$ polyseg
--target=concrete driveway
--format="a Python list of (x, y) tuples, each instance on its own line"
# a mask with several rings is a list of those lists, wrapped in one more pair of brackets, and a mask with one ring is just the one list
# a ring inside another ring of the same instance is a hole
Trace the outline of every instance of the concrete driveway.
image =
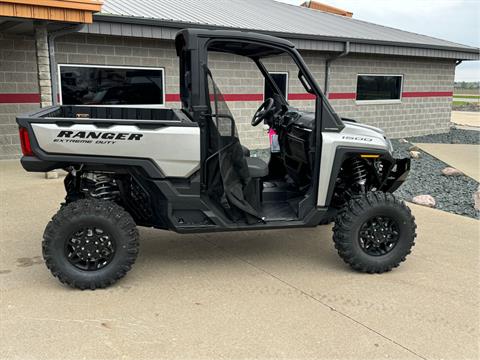
[(0, 359), (123, 359), (184, 358), (219, 359), (230, 358), (391, 359), (479, 359), (479, 221), (411, 205), (418, 222), (418, 241), (413, 253), (404, 264), (390, 273), (379, 275), (358, 274), (349, 270), (338, 257), (332, 245), (330, 226), (307, 229), (188, 236), (148, 229), (141, 229), (141, 253), (134, 268), (125, 278), (109, 289), (83, 292), (64, 287), (52, 277), (42, 262), (40, 245), (43, 229), (63, 197), (62, 180), (44, 180), (41, 175), (23, 173), (15, 163), (0, 162), (1, 233), (0, 238)]

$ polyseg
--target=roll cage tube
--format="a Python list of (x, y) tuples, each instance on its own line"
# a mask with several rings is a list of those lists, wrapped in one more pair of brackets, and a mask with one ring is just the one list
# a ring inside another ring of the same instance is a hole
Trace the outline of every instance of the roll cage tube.
[(211, 38), (204, 44), (204, 50), (205, 54), (201, 57), (207, 62), (209, 49), (211, 44), (215, 44), (214, 51), (222, 51), (218, 44), (223, 43), (228, 44), (235, 43), (241, 43), (261, 46), (272, 49), (269, 53), (265, 51), (263, 55), (254, 54), (250, 55), (241, 50), (236, 51), (229, 48), (222, 52), (230, 53), (241, 56), (246, 56), (253, 60), (269, 84), (285, 103), (287, 105), (289, 104), (281, 93), (261, 61), (262, 58), (272, 55), (286, 54), (290, 56), (297, 66), (299, 71), (298, 73), (303, 75), (300, 80), (304, 86), (308, 84), (309, 88), (304, 90), (316, 96), (319, 103), (317, 117), (317, 124), (321, 131), (332, 132), (340, 132), (344, 127), (340, 117), (336, 114), (311, 73), (300, 54), (294, 47), (287, 46), (281, 43), (271, 42), (273, 43), (265, 43), (264, 41), (236, 38), (232, 39), (226, 38)]
[(321, 100), (321, 109), (317, 109), (317, 115), (320, 110), (320, 122), (321, 126), (320, 128), (322, 132), (340, 132), (345, 127), (341, 119), (332, 108), (327, 98), (321, 90), (318, 84), (311, 73), (297, 49), (291, 49), (292, 57), (303, 74), (303, 78), (311, 88), (312, 91), (307, 91), (310, 93), (317, 96), (317, 101)]
[[(262, 63), (260, 58), (253, 58), (253, 60), (257, 66), (264, 77), (265, 80), (273, 91), (282, 101), (283, 105), (290, 105), (276, 84), (268, 71)], [(301, 68), (299, 68), (297, 75), (300, 82), (306, 91), (311, 94), (316, 95), (311, 86), (305, 79), (305, 74), (303, 73)]]
[(265, 80), (268, 84), (275, 94), (277, 94), (282, 101), (283, 105), (288, 106), (288, 102), (283, 95), (271, 76), (271, 75), (260, 60), (260, 58), (254, 58), (252, 59), (264, 77)]

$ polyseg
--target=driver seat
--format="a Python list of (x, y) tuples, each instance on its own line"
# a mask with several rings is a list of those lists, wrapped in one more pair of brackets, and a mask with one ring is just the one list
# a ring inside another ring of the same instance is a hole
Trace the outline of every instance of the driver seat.
[(266, 162), (265, 162), (261, 159), (257, 157), (245, 157), (250, 175), (253, 178), (261, 178), (268, 175), (268, 166)]
[(241, 144), (242, 150), (242, 151), (245, 157), (250, 157), (251, 153), (250, 155), (250, 151), (246, 146), (242, 145)]
[(268, 164), (261, 159), (257, 157), (245, 157), (251, 179), (252, 177), (253, 191), (253, 203), (251, 204), (259, 213), (261, 210), (262, 196), (263, 186), (263, 182), (262, 178), (268, 175)]
[(257, 157), (250, 157), (250, 151), (246, 146), (242, 145), (241, 144), (243, 154), (246, 160), (248, 167), (250, 175), (253, 178), (259, 178), (268, 175), (268, 165), (264, 161)]

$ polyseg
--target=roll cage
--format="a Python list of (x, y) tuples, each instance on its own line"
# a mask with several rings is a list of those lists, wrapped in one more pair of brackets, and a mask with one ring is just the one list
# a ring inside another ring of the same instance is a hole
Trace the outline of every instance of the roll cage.
[(300, 80), (308, 92), (316, 96), (317, 101), (316, 108), (316, 128), (322, 131), (333, 132), (340, 132), (344, 127), (341, 119), (332, 108), (300, 55), (292, 43), (286, 40), (256, 33), (220, 30), (185, 29), (177, 33), (175, 41), (176, 50), (180, 60), (180, 97), (184, 111), (188, 112), (194, 121), (202, 124), (201, 114), (207, 110), (208, 98), (206, 83), (206, 73), (204, 68), (208, 63), (208, 51), (228, 53), (248, 57), (256, 64), (266, 81), (273, 90), (284, 102), (288, 104), (265, 67), (261, 61), (262, 58), (286, 53), (291, 57), (298, 67)]
[(340, 132), (344, 127), (343, 122), (330, 105), (305, 63), (293, 44), (287, 40), (256, 33), (219, 30), (185, 29), (177, 33), (175, 41), (176, 50), (179, 57), (180, 75), (180, 97), (183, 111), (187, 113), (193, 121), (197, 123), (201, 129), (201, 148), (200, 155), (202, 166), (200, 167), (201, 187), (205, 192), (208, 187), (208, 174), (206, 163), (212, 155), (208, 145), (210, 140), (208, 118), (211, 114), (210, 101), (210, 96), (208, 92), (208, 52), (219, 52), (248, 57), (255, 63), (269, 85), (284, 104), (288, 106), (288, 102), (283, 96), (265, 67), (261, 60), (270, 56), (285, 54), (291, 57), (299, 69), (299, 79), (308, 92), (315, 96), (315, 124), (314, 128), (315, 150), (313, 175), (314, 183), (312, 187), (313, 194), (312, 199), (317, 197), (322, 145), (322, 132)]

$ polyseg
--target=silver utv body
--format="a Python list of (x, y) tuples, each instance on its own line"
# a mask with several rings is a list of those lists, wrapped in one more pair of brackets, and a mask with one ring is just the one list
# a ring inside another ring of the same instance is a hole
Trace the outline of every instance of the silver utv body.
[[(41, 149), (47, 153), (70, 155), (91, 155), (113, 157), (119, 156), (151, 160), (156, 164), (164, 177), (174, 177), (187, 178), (200, 168), (200, 132), (198, 127), (165, 127), (154, 130), (139, 129), (136, 125), (115, 125), (106, 130), (98, 127), (94, 124), (76, 124), (68, 127), (55, 124), (32, 123), (32, 129)], [(321, 207), (326, 206), (326, 199), (333, 166), (338, 147), (344, 146), (362, 149), (368, 148), (382, 150), (392, 154), (392, 146), (390, 142), (385, 136), (383, 131), (375, 127), (357, 123), (345, 122), (345, 128), (340, 132), (322, 132), (322, 147), (317, 206)], [(128, 140), (129, 134), (142, 134), (138, 140)]]

